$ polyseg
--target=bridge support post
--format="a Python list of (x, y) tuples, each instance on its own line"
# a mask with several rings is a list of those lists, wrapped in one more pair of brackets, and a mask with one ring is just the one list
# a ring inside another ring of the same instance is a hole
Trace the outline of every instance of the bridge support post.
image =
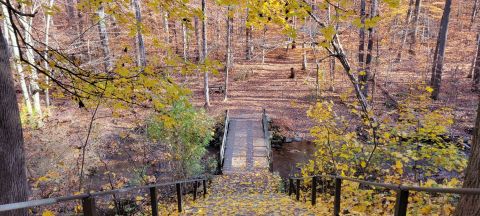
[(312, 185), (311, 202), (312, 205), (316, 205), (316, 197), (317, 181), (318, 177), (317, 176), (313, 176), (312, 179)]
[(408, 203), (409, 191), (400, 189), (401, 190), (397, 191), (397, 196), (396, 200), (395, 211), (394, 215), (397, 216), (406, 216), (407, 214), (407, 207)]
[(207, 190), (207, 184), (206, 186), (207, 182), (204, 178), (203, 183), (203, 198), (206, 198)]
[(96, 216), (95, 198), (91, 196), (88, 197), (83, 199), (82, 198), (82, 202), (83, 212), (85, 216)]
[(152, 213), (152, 216), (158, 216), (158, 208), (157, 195), (157, 191), (156, 187), (152, 187), (148, 190), (150, 190), (150, 197)]
[(195, 181), (194, 184), (193, 199), (195, 202), (197, 195), (198, 181)]
[(335, 178), (335, 186), (334, 203), (334, 216), (338, 216), (340, 215), (341, 199), (341, 191), (342, 179), (338, 178)]
[(289, 178), (289, 195), (290, 197), (293, 192), (294, 190), (294, 184), (293, 179)]
[(300, 197), (300, 179), (296, 179), (296, 200), (299, 201)]
[(176, 183), (177, 198), (177, 202), (178, 212), (182, 212), (182, 198), (181, 183)]

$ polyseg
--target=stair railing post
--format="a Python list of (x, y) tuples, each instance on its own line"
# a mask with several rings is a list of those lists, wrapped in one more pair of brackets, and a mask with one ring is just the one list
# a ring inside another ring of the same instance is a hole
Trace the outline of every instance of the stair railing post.
[(294, 188), (294, 183), (292, 178), (289, 178), (289, 195), (290, 197), (293, 192)]
[(193, 199), (195, 202), (197, 195), (198, 181), (195, 181), (194, 184)]
[(157, 191), (156, 187), (152, 187), (148, 190), (150, 190), (150, 197), (152, 213), (152, 216), (158, 216), (158, 208), (157, 195)]
[(340, 215), (341, 199), (341, 191), (342, 179), (335, 177), (335, 186), (334, 203), (334, 216), (338, 216)]
[(207, 182), (205, 178), (203, 181), (203, 197), (206, 198), (207, 190), (207, 185), (206, 184)]
[(182, 198), (181, 183), (176, 183), (177, 198), (177, 202), (178, 212), (182, 212)]
[(409, 192), (410, 191), (401, 189), (397, 191), (396, 203), (395, 207), (395, 211), (394, 215), (397, 216), (406, 216), (407, 214), (407, 208), (408, 202)]
[(83, 198), (82, 201), (83, 212), (85, 216), (96, 216), (96, 209), (95, 202), (95, 198), (91, 196), (85, 198)]
[(300, 197), (300, 179), (296, 179), (296, 200), (299, 201)]
[(311, 202), (312, 205), (316, 205), (316, 196), (317, 182), (318, 176), (313, 176), (312, 179), (312, 185)]

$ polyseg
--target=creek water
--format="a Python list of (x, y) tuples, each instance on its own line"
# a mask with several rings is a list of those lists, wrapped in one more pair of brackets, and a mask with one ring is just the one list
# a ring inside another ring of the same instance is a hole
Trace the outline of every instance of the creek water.
[(300, 173), (300, 169), (298, 168), (298, 164), (307, 162), (310, 158), (311, 159), (315, 150), (314, 144), (311, 142), (304, 141), (302, 142), (281, 143), (281, 147), (273, 148), (273, 171), (278, 172), (281, 177), (285, 179), (290, 175), (294, 175), (295, 174)]

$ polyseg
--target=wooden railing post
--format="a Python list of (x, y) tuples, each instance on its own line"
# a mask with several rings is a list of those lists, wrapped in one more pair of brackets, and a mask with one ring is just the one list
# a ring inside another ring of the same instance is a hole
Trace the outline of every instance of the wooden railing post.
[(294, 188), (294, 186), (293, 179), (291, 178), (289, 178), (289, 195), (290, 197), (293, 192)]
[(300, 179), (296, 179), (296, 200), (299, 201), (300, 197)]
[(409, 191), (400, 189), (401, 190), (397, 191), (397, 196), (396, 200), (395, 211), (394, 215), (397, 216), (406, 216), (407, 212), (408, 199), (409, 195)]
[(85, 216), (96, 216), (96, 209), (95, 202), (95, 198), (91, 196), (88, 197), (83, 199), (82, 198), (82, 202), (83, 212)]
[(335, 186), (334, 203), (334, 216), (338, 216), (340, 215), (341, 199), (341, 191), (342, 179), (336, 177), (335, 180)]
[(182, 212), (182, 198), (181, 183), (176, 183), (177, 199), (178, 212)]
[(156, 187), (152, 187), (148, 190), (150, 190), (150, 197), (152, 213), (152, 216), (158, 216), (158, 208), (157, 195), (157, 191)]
[(312, 190), (311, 197), (312, 195), (311, 200), (311, 204), (314, 205), (316, 204), (316, 197), (317, 181), (318, 176), (317, 178), (317, 176), (313, 176), (312, 179), (312, 188), (311, 188)]
[(207, 182), (204, 178), (203, 183), (203, 197), (206, 198), (207, 191), (207, 187), (206, 182)]
[(193, 199), (195, 202), (197, 195), (198, 181), (195, 181), (194, 184)]

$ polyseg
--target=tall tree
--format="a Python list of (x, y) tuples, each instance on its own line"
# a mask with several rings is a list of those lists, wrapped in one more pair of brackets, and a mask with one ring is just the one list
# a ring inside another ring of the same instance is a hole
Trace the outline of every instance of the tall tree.
[(200, 33), (200, 29), (199, 31), (200, 26), (199, 21), (197, 16), (195, 16), (194, 19), (194, 31), (196, 42), (195, 50), (197, 54), (197, 61), (200, 61), (202, 58), (202, 51), (200, 39), (201, 38)]
[(246, 44), (245, 42), (246, 48), (246, 60), (251, 60), (253, 56), (253, 48), (252, 43), (253, 35), (252, 37), (253, 30), (253, 26), (252, 26), (248, 24), (249, 18), (249, 10), (247, 7), (246, 14), (246, 22), (247, 22), (245, 30), (246, 34), (245, 33), (245, 38)]
[(477, 13), (478, 7), (478, 0), (475, 0), (474, 3), (472, 11), (471, 20), (471, 25), (473, 26)]
[(104, 68), (107, 72), (111, 70), (113, 66), (113, 63), (110, 56), (109, 41), (107, 30), (105, 13), (103, 4), (100, 4), (100, 5), (97, 11), (97, 15), (99, 19), (98, 26), (101, 45), (104, 58)]
[[(207, 15), (206, 0), (202, 0), (202, 11), (203, 15), (202, 20), (202, 41), (203, 47), (202, 45), (203, 50), (202, 59), (201, 63), (205, 64), (206, 62), (208, 52), (207, 45)], [(208, 71), (204, 71), (204, 89), (205, 103), (205, 107), (209, 107), (210, 106), (209, 93), (209, 73)]]
[[(368, 31), (369, 35), (368, 43), (367, 48), (367, 54), (365, 68), (365, 82), (363, 88), (363, 92), (366, 98), (368, 96), (368, 92), (369, 84), (371, 77), (371, 69), (373, 58), (373, 51), (374, 43), (376, 36), (376, 31), (374, 27), (369, 27)], [(372, 0), (370, 10), (371, 8), (370, 15), (370, 19), (377, 17), (378, 7), (378, 0)]]
[(27, 112), (30, 117), (33, 117), (33, 111), (30, 94), (27, 85), (25, 72), (22, 65), (20, 61), (20, 48), (18, 45), (18, 40), (17, 36), (14, 31), (12, 25), (10, 21), (10, 15), (6, 6), (2, 4), (2, 11), (6, 18), (4, 20), (4, 28), (6, 39), (7, 35), (10, 40), (14, 61), (13, 60), (17, 72), (19, 76), (19, 80), (23, 98)]
[(361, 24), (359, 32), (359, 36), (358, 55), (358, 80), (360, 83), (360, 87), (363, 93), (364, 96), (366, 92), (365, 86), (367, 82), (367, 78), (365, 70), (365, 31), (366, 9), (366, 0), (360, 0), (360, 18)]
[(405, 27), (403, 35), (401, 44), (399, 48), (396, 60), (398, 62), (400, 62), (402, 58), (403, 47), (404, 47), (407, 41), (408, 35), (410, 31), (409, 31), (412, 14), (414, 0), (409, 0), (409, 5), (407, 14), (405, 22)]
[(227, 38), (226, 53), (225, 74), (224, 95), (224, 100), (225, 102), (228, 98), (228, 83), (229, 71), (231, 66), (232, 46), (232, 41), (233, 19), (233, 15), (232, 6), (229, 5), (227, 8), (228, 10), (226, 21), (227, 21)]
[[(464, 188), (480, 188), (480, 131), (480, 102), (477, 108), (477, 114), (473, 136), (471, 152), (467, 166), (465, 170), (465, 177), (463, 185)], [(467, 216), (480, 215), (480, 195), (462, 195), (459, 202), (456, 207), (454, 215), (457, 216)]]
[[(0, 31), (0, 171), (1, 175), (0, 182), (0, 205), (3, 204), (27, 201), (27, 196), (28, 186), (26, 176), (22, 129), (16, 95), (10, 67), (8, 47), (1, 30)], [(26, 216), (28, 213), (27, 209), (18, 210), (0, 213), (1, 216)]]
[[(49, 43), (49, 36), (51, 20), (51, 15), (50, 13), (46, 13), (45, 16), (45, 48), (44, 59), (45, 57), (44, 66), (47, 71), (51, 70), (50, 69), (50, 68), (48, 60), (49, 56), (48, 57)], [(49, 84), (49, 78), (47, 77), (45, 77), (46, 86), (45, 91), (45, 101), (46, 107), (49, 107), (50, 105)], [(55, 0), (49, 0), (48, 5), (49, 8), (52, 8)]]
[(434, 88), (431, 96), (433, 100), (438, 100), (441, 84), (443, 68), (447, 38), (448, 32), (449, 20), (451, 9), (452, 0), (446, 0), (445, 6), (440, 25), (440, 28), (437, 40), (437, 43), (434, 55), (432, 70), (431, 79), (430, 85)]
[(415, 0), (415, 7), (413, 15), (412, 29), (411, 31), (410, 50), (411, 53), (414, 53), (414, 51), (416, 43), (418, 28), (419, 19), (421, 7), (421, 0)]
[(140, 5), (138, 0), (133, 0), (133, 6), (134, 6), (137, 30), (137, 44), (139, 53), (138, 55), (137, 66), (143, 70), (146, 65), (146, 53), (145, 48), (142, 31), (142, 18)]
[(478, 33), (477, 38), (477, 43), (476, 50), (473, 63), (472, 65), (473, 83), (473, 90), (478, 91), (480, 88), (479, 89), (480, 81), (480, 33)]

